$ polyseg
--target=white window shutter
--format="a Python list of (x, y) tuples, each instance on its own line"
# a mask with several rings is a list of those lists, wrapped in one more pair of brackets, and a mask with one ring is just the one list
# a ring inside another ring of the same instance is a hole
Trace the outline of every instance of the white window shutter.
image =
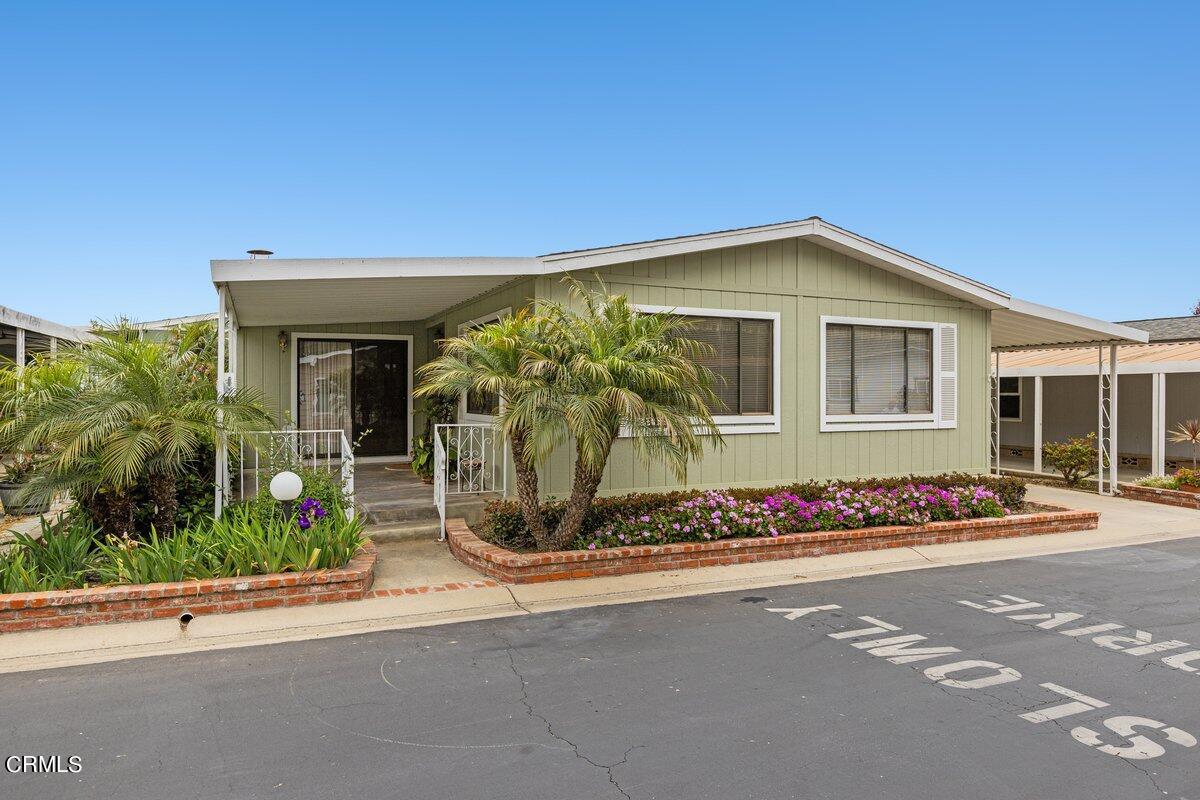
[(956, 324), (939, 324), (939, 351), (937, 356), (939, 373), (939, 405), (938, 428), (957, 428), (958, 389), (957, 368), (958, 359), (957, 328)]

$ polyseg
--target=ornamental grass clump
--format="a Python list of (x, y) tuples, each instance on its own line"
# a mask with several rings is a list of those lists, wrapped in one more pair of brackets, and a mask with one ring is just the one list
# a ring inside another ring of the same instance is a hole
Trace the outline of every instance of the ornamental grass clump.
[(893, 525), (917, 525), (935, 521), (1004, 516), (1007, 512), (996, 492), (982, 486), (942, 488), (924, 484), (872, 489), (853, 489), (836, 485), (829, 485), (821, 497), (809, 501), (787, 491), (771, 495), (761, 501), (737, 499), (725, 492), (711, 491), (668, 508), (619, 519), (577, 540), (576, 547), (584, 549), (716, 540)]

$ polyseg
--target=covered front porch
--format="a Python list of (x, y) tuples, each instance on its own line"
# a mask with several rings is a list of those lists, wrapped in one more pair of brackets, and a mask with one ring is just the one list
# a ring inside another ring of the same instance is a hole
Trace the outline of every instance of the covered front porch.
[[(440, 340), (529, 303), (540, 266), (536, 259), (306, 259), (297, 261), (254, 258), (211, 264), (218, 299), (218, 386), (222, 393), (249, 386), (259, 393), (277, 421), (277, 429), (262, 436), (233, 443), (238, 470), (232, 462), (217, 464), (217, 507), (267, 488), (262, 476), (286, 461), (339, 472), (355, 493), (356, 507), (375, 523), (391, 525), (437, 517), (433, 488), (420, 482), (407, 466), (417, 446), (428, 447), (432, 432), (423, 404), (414, 401), (413, 390), (419, 368), (437, 355)], [(465, 488), (458, 484), (442, 500), (450, 502), (453, 494), (485, 495), (503, 493), (507, 475), (504, 448), (491, 446), (475, 454), (469, 447), (487, 438), (479, 431), (474, 440), (459, 431), (445, 431), (444, 449), (453, 450), (442, 466), (464, 465), (474, 478)], [(453, 423), (490, 428), (492, 407), (460, 401)], [(461, 433), (463, 441), (451, 447), (448, 439)]]
[[(993, 313), (993, 360), (990, 389), (990, 461), (993, 472), (1048, 474), (1043, 463), (1043, 444), (1096, 433), (1097, 445), (1095, 482), (1098, 493), (1111, 495), (1119, 482), (1162, 473), (1165, 460), (1163, 423), (1166, 393), (1159, 376), (1148, 383), (1153, 418), (1145, 420), (1150, 431), (1146, 439), (1158, 443), (1146, 461), (1123, 456), (1118, 437), (1127, 422), (1140, 431), (1142, 420), (1127, 419), (1120, 402), (1124, 391), (1134, 388), (1121, 376), (1120, 354), (1128, 348), (1144, 345), (1149, 337), (1145, 331), (1115, 323), (1101, 322), (1050, 309), (1024, 318), (1013, 316), (1011, 311)], [(1035, 371), (1030, 382), (1022, 381), (1012, 365), (1035, 364), (1046, 358), (1073, 361), (1072, 388), (1047, 399), (1045, 376)], [(1050, 429), (1058, 438), (1047, 438), (1046, 412), (1049, 408), (1055, 423)]]

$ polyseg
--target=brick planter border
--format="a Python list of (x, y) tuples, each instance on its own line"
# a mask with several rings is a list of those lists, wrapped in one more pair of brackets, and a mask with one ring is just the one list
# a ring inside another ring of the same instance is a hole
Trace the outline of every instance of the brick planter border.
[(529, 583), (756, 562), (938, 543), (979, 540), (1096, 529), (1100, 512), (1063, 509), (1001, 518), (936, 522), (918, 526), (886, 526), (838, 531), (789, 534), (772, 537), (726, 539), (718, 541), (540, 553), (517, 553), (479, 539), (461, 519), (447, 520), (447, 536), (452, 553), (465, 564), (490, 577), (509, 583)]
[(1177, 507), (1196, 510), (1200, 510), (1200, 494), (1182, 491), (1122, 483), (1119, 487), (1119, 494), (1129, 499), (1162, 504)]
[(186, 609), (195, 616), (267, 608), (299, 606), (319, 603), (361, 599), (368, 595), (373, 579), (377, 553), (374, 543), (369, 542), (343, 567), (335, 569), (155, 584), (106, 586), (84, 589), (8, 594), (0, 594), (0, 633), (176, 617)]

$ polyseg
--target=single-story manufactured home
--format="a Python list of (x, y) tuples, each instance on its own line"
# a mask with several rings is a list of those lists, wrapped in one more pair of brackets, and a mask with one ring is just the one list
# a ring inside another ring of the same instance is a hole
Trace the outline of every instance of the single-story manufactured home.
[[(997, 468), (992, 353), (1032, 348), (1101, 347), (1148, 341), (1146, 331), (1032, 303), (812, 216), (804, 220), (528, 257), (264, 259), (212, 260), (211, 274), (218, 296), (222, 386), (256, 386), (269, 397), (281, 428), (310, 433), (309, 456), (342, 455), (345, 443), (361, 438), (356, 460), (405, 460), (424, 423), (412, 399), (414, 369), (437, 355), (439, 339), (487, 322), (540, 298), (566, 299), (564, 276), (603, 283), (647, 308), (694, 316), (697, 333), (715, 348), (708, 365), (724, 378), (716, 416), (727, 444), (689, 469), (690, 487), (771, 486), (806, 480), (964, 471), (980, 473)], [(665, 466), (637, 461), (628, 442), (617, 443), (601, 491), (606, 494), (679, 488)], [(549, 496), (568, 492), (570, 448), (562, 448), (542, 472), (542, 485)], [(496, 398), (461, 400), (458, 421), (486, 436)]]
[[(1122, 479), (1169, 474), (1184, 466), (1190, 466), (1197, 453), (1190, 444), (1171, 441), (1169, 432), (1185, 421), (1200, 419), (1200, 316), (1132, 320), (1121, 324), (1148, 332), (1149, 343), (1120, 345), (1117, 349), (1119, 411), (1117, 415), (1117, 461)], [(1003, 355), (999, 365), (1001, 465), (1008, 470), (1042, 472), (1041, 445), (1095, 433), (1100, 419), (1097, 382), (1098, 354), (1091, 349), (1029, 350)]]

